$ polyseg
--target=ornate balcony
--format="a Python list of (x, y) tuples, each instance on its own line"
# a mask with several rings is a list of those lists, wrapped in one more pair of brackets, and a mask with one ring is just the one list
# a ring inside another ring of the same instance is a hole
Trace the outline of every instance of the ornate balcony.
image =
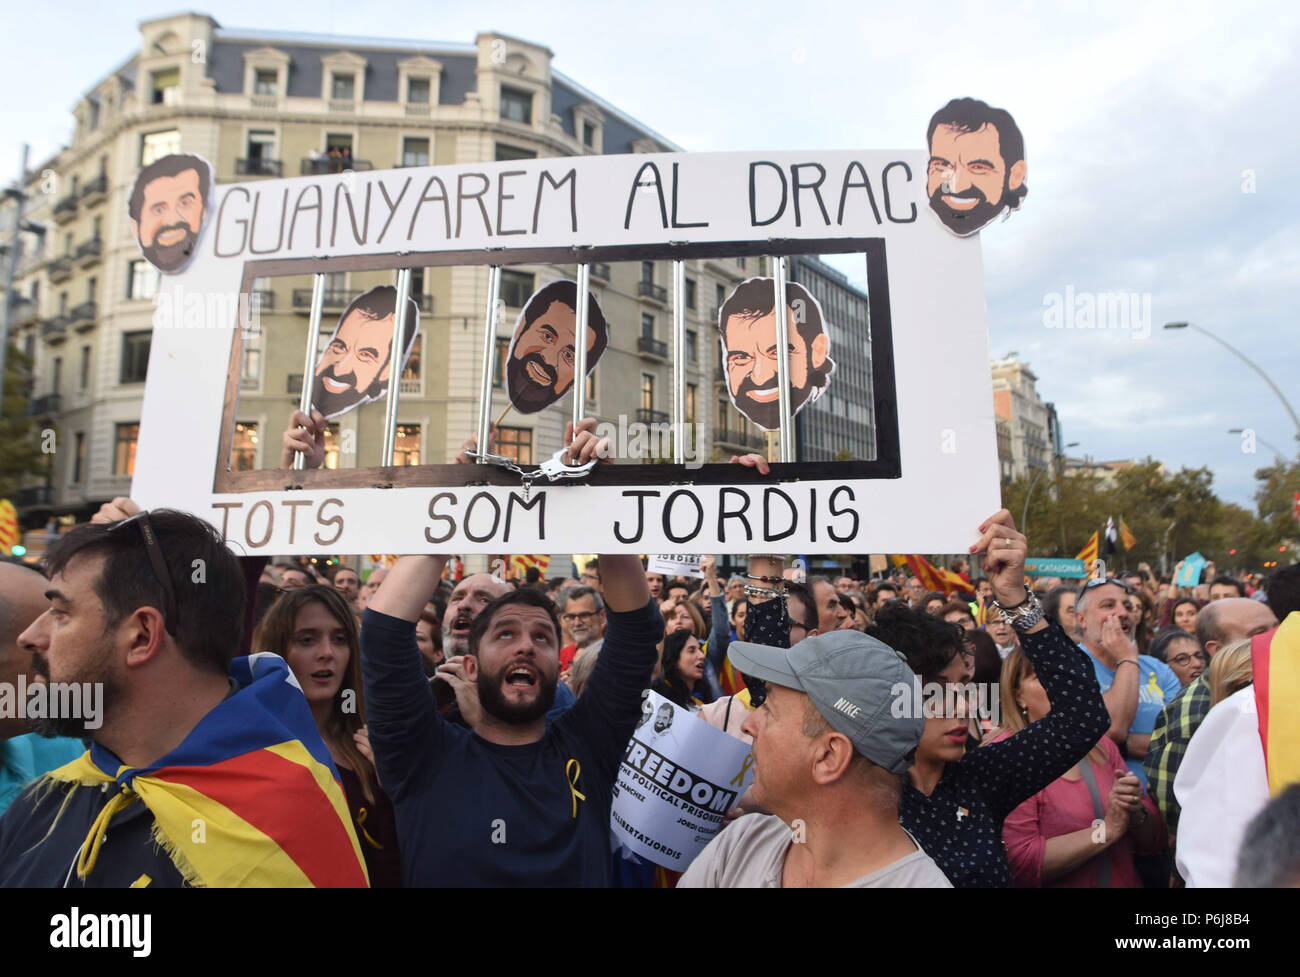
[(68, 315), (69, 323), (75, 331), (85, 331), (94, 327), (96, 318), (97, 308), (95, 301), (87, 301), (74, 307)]
[(108, 191), (108, 179), (106, 174), (101, 174), (81, 189), (80, 201), (88, 207), (94, 206), (106, 199)]
[(265, 158), (241, 158), (236, 160), (235, 174), (241, 176), (254, 176), (277, 177), (282, 176), (282, 162), (278, 160)]
[(642, 335), (638, 337), (637, 349), (639, 354), (666, 362), (668, 356), (667, 343), (651, 337)]
[(99, 263), (102, 257), (103, 247), (103, 242), (101, 238), (95, 237), (81, 243), (76, 249), (75, 258), (76, 264), (81, 268), (88, 268)]

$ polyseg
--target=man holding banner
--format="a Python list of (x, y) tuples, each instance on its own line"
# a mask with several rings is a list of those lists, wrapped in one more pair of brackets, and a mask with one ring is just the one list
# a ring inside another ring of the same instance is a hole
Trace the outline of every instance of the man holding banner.
[[(494, 599), (473, 619), (464, 678), (477, 688), (480, 711), (470, 732), (441, 718), (422, 670), (413, 630), (426, 601), (440, 579), (445, 556), (420, 555), (401, 557), (368, 605), (362, 631), (363, 669), (370, 741), (379, 775), (395, 809), (403, 859), (403, 881), (406, 886), (607, 886), (611, 875), (609, 832), (612, 790), (625, 747), (641, 714), (641, 693), (649, 684), (664, 626), (636, 555), (603, 556), (599, 562), (608, 623), (603, 647), (584, 696), (548, 728), (545, 716), (554, 699), (559, 675), (560, 625), (550, 598), (526, 587)], [(596, 456), (597, 440), (584, 430), (569, 449), (580, 464)]]

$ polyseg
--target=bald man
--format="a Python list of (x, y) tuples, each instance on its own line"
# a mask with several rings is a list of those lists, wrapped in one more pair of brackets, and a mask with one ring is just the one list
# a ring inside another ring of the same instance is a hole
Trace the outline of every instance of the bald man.
[(49, 602), (44, 596), (48, 585), (44, 576), (32, 567), (5, 557), (0, 564), (0, 695), (14, 706), (0, 710), (0, 815), (4, 812), (27, 784), (49, 771), (75, 759), (86, 750), (80, 740), (65, 737), (45, 738), (29, 732), (26, 719), (17, 716), (20, 674), (27, 686), (35, 676), (30, 667), (33, 649), (18, 646), (17, 638), (48, 608)]

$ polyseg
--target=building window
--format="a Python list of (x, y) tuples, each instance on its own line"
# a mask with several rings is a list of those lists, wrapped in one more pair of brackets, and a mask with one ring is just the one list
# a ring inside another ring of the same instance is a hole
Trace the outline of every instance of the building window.
[(80, 484), (83, 476), (86, 456), (85, 436), (84, 432), (76, 432), (75, 437), (74, 460), (73, 471), (71, 480), (72, 484)]
[(715, 302), (719, 310), (725, 302), (726, 298), (726, 290), (724, 285), (719, 283), (715, 285)]
[(504, 384), (505, 365), (511, 341), (509, 338), (496, 338), (495, 345), (494, 385), (500, 387)]
[(643, 338), (654, 339), (654, 315), (643, 313), (641, 317), (641, 334)]
[(594, 148), (596, 128), (594, 124), (588, 121), (584, 121), (582, 128), (582, 141), (585, 146), (589, 148)]
[(586, 399), (591, 402), (596, 401), (596, 387), (595, 372), (588, 373), (586, 387)]
[(139, 423), (116, 424), (114, 460), (113, 474), (119, 476), (132, 476), (134, 471), (134, 463), (139, 431)]
[(243, 360), (241, 374), (241, 384), (254, 387), (258, 384), (260, 376), (261, 350), (247, 346), (243, 349)]
[(52, 371), (52, 393), (56, 394), (60, 393), (61, 383), (62, 358), (57, 356), (53, 358)]
[(418, 384), (421, 375), (420, 371), (423, 334), (417, 334), (414, 341), (401, 376), (402, 381), (412, 381)]
[(653, 410), (654, 406), (654, 394), (655, 378), (653, 374), (641, 374), (641, 408), (647, 410)]
[(130, 262), (128, 268), (127, 299), (151, 300), (157, 295), (160, 279), (160, 271), (145, 260), (135, 260)]
[(80, 370), (79, 379), (79, 389), (84, 392), (88, 386), (91, 350), (90, 345), (86, 345), (81, 348)]
[(537, 158), (537, 151), (501, 143), (497, 143), (495, 151), (495, 161), (506, 161)]
[(247, 156), (250, 161), (275, 160), (275, 133), (271, 131), (250, 131), (248, 135)]
[(742, 270), (746, 268), (746, 259), (743, 257), (738, 257), (736, 260), (738, 265)]
[(89, 100), (88, 105), (88, 126), (89, 130), (94, 131), (98, 129), (100, 122), (100, 104), (96, 96), (92, 96)]
[(643, 261), (641, 264), (641, 281), (647, 283), (653, 283), (654, 279), (654, 263), (651, 261)]
[(685, 346), (686, 358), (688, 362), (698, 362), (698, 336), (696, 331), (692, 330), (687, 330), (685, 334)]
[(429, 162), (429, 140), (425, 138), (408, 137), (403, 139), (402, 148), (402, 166), (427, 166)]
[(696, 418), (697, 398), (698, 389), (696, 384), (687, 384), (686, 389), (686, 415), (685, 420), (693, 424)]
[(336, 73), (332, 75), (331, 98), (338, 101), (353, 101), (355, 97), (355, 75), (348, 73)]
[(517, 465), (533, 464), (533, 431), (529, 428), (505, 427), (497, 427), (496, 453), (509, 458)]
[(527, 124), (532, 124), (532, 95), (528, 92), (503, 86), (501, 90), (501, 119)]
[(123, 339), (120, 378), (121, 384), (145, 382), (146, 377), (151, 339), (151, 331), (142, 331), (123, 333)]
[(421, 427), (417, 424), (400, 424), (396, 427), (394, 447), (394, 466), (418, 466), (420, 462), (420, 437)]
[(175, 105), (178, 101), (180, 81), (180, 71), (178, 67), (153, 72), (151, 88), (151, 104)]
[(278, 92), (278, 74), (275, 70), (257, 69), (254, 75), (254, 94), (265, 96), (276, 96)]
[(504, 269), (501, 271), (500, 297), (507, 308), (522, 308), (534, 291), (535, 278), (533, 274)]
[(407, 84), (407, 102), (415, 104), (428, 104), (430, 100), (430, 80), (426, 78), (409, 78)]
[(323, 466), (328, 469), (338, 469), (340, 454), (340, 425), (336, 422), (327, 424), (324, 439), (324, 446), (325, 452)]
[(97, 277), (90, 277), (86, 283), (86, 301), (92, 304), (95, 300), (97, 288)]
[(690, 278), (685, 278), (685, 307), (692, 310), (696, 309), (697, 290), (696, 281)]
[(140, 166), (146, 166), (164, 156), (180, 152), (181, 143), (179, 130), (175, 129), (143, 134), (142, 138)]
[(251, 471), (256, 469), (256, 454), (259, 441), (258, 430), (258, 424), (254, 422), (241, 422), (236, 424), (231, 456), (231, 462), (230, 467), (232, 471)]

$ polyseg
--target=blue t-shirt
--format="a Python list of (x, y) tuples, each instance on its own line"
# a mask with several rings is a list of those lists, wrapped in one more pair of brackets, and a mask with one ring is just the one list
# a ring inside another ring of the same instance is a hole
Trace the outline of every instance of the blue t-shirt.
[[(1175, 672), (1166, 664), (1151, 656), (1139, 655), (1138, 705), (1133, 722), (1130, 727), (1129, 734), (1150, 735), (1158, 718), (1167, 704), (1175, 698), (1183, 687)], [(1080, 645), (1092, 661), (1098, 682), (1103, 695), (1109, 691), (1113, 684), (1115, 672), (1100, 661), (1084, 646)], [(1128, 767), (1139, 779), (1145, 789), (1147, 782), (1146, 772), (1141, 758), (1127, 758), (1126, 762)]]
[(539, 741), (521, 746), (499, 746), (441, 718), (423, 673), (413, 623), (366, 609), (361, 638), (367, 724), (379, 777), (395, 809), (404, 886), (506, 887), (606, 887), (611, 883), (610, 814), (613, 787), (623, 754), (641, 712), (641, 693), (649, 684), (665, 624), (653, 600), (639, 611), (608, 612), (604, 643), (586, 690), (573, 706), (551, 724)]

